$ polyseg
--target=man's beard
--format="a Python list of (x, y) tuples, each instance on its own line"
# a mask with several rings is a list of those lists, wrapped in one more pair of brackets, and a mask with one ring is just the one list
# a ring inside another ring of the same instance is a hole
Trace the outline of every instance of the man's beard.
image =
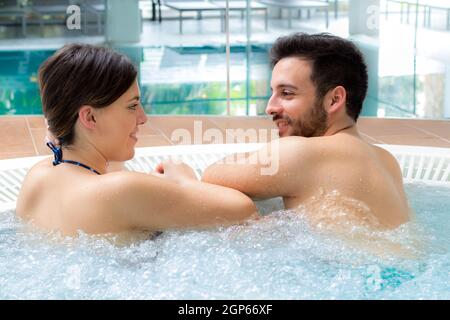
[(300, 136), (309, 138), (310, 137), (316, 137), (323, 136), (327, 129), (328, 116), (321, 102), (320, 101), (315, 103), (315, 105), (308, 113), (303, 116), (303, 119), (293, 120), (287, 116), (286, 118), (275, 115), (274, 120), (282, 119), (286, 120), (291, 127), (293, 131), (289, 133), (289, 136)]

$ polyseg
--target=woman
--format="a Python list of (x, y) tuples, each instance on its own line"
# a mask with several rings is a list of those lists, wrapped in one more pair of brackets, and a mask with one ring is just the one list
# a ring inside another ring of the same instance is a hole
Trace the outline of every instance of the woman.
[(41, 65), (39, 72), (39, 83), (44, 115), (47, 120), (50, 132), (58, 141), (59, 145), (47, 144), (55, 154), (55, 160), (46, 159), (35, 165), (27, 174), (20, 193), (16, 211), (18, 216), (46, 230), (59, 231), (65, 235), (75, 235), (79, 230), (90, 234), (113, 233), (135, 230), (147, 230), (152, 231), (176, 228), (205, 227), (238, 223), (255, 214), (256, 209), (252, 201), (245, 195), (235, 190), (198, 181), (192, 169), (186, 165), (166, 162), (158, 167), (159, 174), (151, 175), (126, 171), (106, 173), (110, 161), (126, 161), (133, 157), (139, 126), (146, 122), (147, 118), (141, 105), (136, 69), (126, 57), (105, 48), (81, 44), (71, 44), (63, 47)]

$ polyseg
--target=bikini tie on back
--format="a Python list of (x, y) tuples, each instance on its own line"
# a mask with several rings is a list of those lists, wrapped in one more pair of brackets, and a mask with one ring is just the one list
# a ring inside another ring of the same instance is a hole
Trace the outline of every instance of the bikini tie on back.
[(47, 142), (47, 146), (51, 149), (54, 154), (54, 159), (53, 164), (54, 166), (58, 165), (62, 163), (67, 163), (82, 167), (91, 171), (99, 175), (100, 175), (100, 173), (94, 169), (82, 163), (76, 161), (68, 160), (63, 160), (62, 157), (62, 150), (60, 147), (56, 147), (53, 143), (49, 142)]

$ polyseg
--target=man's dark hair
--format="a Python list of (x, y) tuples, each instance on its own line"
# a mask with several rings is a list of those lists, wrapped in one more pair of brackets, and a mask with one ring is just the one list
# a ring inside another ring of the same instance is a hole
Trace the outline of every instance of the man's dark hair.
[(103, 108), (109, 106), (130, 88), (137, 76), (137, 69), (126, 56), (113, 51), (107, 48), (84, 44), (68, 44), (63, 47), (45, 61), (40, 66), (38, 75), (43, 111), (49, 126), (49, 130), (60, 142), (64, 146), (74, 143), (74, 127), (78, 117), (78, 112), (82, 105), (89, 105), (95, 108)]
[(322, 100), (328, 92), (338, 86), (342, 86), (346, 89), (347, 95), (347, 101), (346, 108), (347, 114), (356, 121), (361, 111), (368, 87), (368, 78), (367, 67), (362, 53), (352, 42), (336, 36), (327, 33), (323, 33), (310, 35), (303, 33), (298, 33), (283, 37), (277, 39), (272, 48), (270, 54), (271, 62), (273, 68), (281, 59), (289, 57), (298, 57), (312, 62), (312, 70), (311, 79), (316, 88), (317, 98)]

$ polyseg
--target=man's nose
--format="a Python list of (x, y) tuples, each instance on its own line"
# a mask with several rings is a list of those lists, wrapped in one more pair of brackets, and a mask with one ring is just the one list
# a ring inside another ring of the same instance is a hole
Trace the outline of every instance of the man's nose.
[(267, 115), (273, 115), (281, 113), (282, 107), (277, 103), (276, 99), (272, 96), (268, 102), (266, 109), (266, 111), (265, 109)]

